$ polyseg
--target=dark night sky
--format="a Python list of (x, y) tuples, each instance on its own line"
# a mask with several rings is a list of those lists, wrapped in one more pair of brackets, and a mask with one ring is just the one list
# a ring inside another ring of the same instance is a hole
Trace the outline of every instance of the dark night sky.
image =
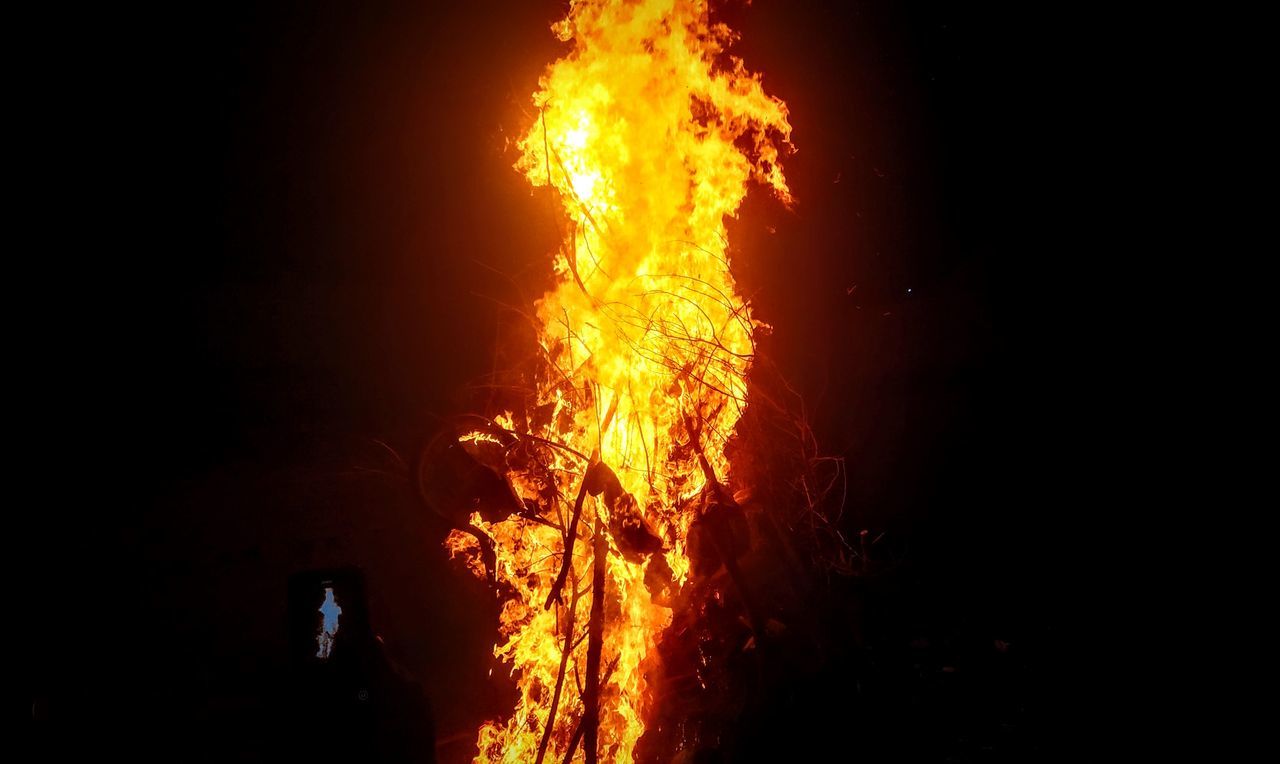
[[(418, 515), (401, 488), (355, 469), (382, 464), (371, 438), (409, 451), (438, 415), (458, 411), (460, 387), (487, 369), (500, 302), (520, 299), (498, 271), (535, 290), (555, 241), (544, 204), (514, 171), (505, 141), (522, 130), (537, 75), (560, 51), (546, 26), (560, 15), (560, 2), (376, 2), (227, 3), (112, 20), (122, 31), (95, 46), (66, 140), (93, 130), (84, 164), (83, 215), (50, 231), (89, 262), (73, 276), (52, 261), (46, 283), (74, 308), (47, 318), (66, 341), (40, 355), (64, 411), (38, 442), (52, 454), (49, 481), (71, 480), (70, 515), (92, 530), (86, 542), (67, 540), (63, 512), (50, 512), (34, 629), (41, 638), (33, 684), (79, 708), (93, 707), (118, 689), (147, 714), (172, 714), (242, 696), (274, 660), (285, 576), (307, 566), (352, 562), (368, 568), (376, 624), (433, 695), (443, 734), (470, 730), (476, 716), (503, 704), (484, 683), (490, 639), (482, 591), (446, 565), (437, 528)], [(945, 3), (804, 3), (758, 0), (725, 15), (743, 37), (736, 51), (790, 107), (798, 152), (785, 165), (799, 205), (789, 212), (762, 194), (751, 197), (731, 232), (740, 284), (775, 331), (767, 349), (805, 394), (826, 448), (849, 458), (849, 527), (889, 531), (921, 570), (916, 609), (922, 623), (962, 616), (1036, 634), (1052, 627), (1061, 497), (1051, 474), (1067, 447), (1053, 436), (1068, 410), (1060, 401), (1071, 353), (1054, 350), (1058, 324), (1046, 302), (1057, 272), (1045, 215), (1072, 193), (1053, 181), (1061, 136), (1043, 98), (1049, 79), (1033, 52), (1050, 34), (1047, 20), (993, 5), (974, 10)], [(109, 667), (86, 668), (64, 603), (84, 582), (82, 567), (110, 587)], [(69, 577), (66, 558), (87, 563)]]

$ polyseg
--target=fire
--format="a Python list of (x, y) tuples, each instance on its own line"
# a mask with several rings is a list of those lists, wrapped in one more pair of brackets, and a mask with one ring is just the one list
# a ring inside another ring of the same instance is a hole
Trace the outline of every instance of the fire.
[[(494, 654), (509, 664), (521, 694), (511, 717), (480, 729), (476, 761), (560, 760), (586, 756), (592, 669), (599, 678), (598, 753), (608, 761), (629, 761), (646, 725), (655, 647), (691, 577), (689, 531), (710, 493), (728, 477), (725, 447), (748, 401), (746, 380), (760, 324), (736, 289), (729, 269), (726, 218), (735, 214), (752, 180), (768, 187), (785, 203), (792, 201), (778, 159), (791, 133), (785, 103), (766, 94), (759, 79), (725, 51), (734, 35), (725, 25), (710, 23), (707, 3), (697, 0), (576, 0), (552, 31), (572, 49), (547, 69), (533, 98), (538, 114), (520, 141), (517, 168), (532, 185), (556, 189), (566, 230), (555, 264), (556, 286), (536, 303), (537, 336), (548, 370), (526, 415), (501, 415), (496, 422), (516, 439), (534, 437), (555, 478), (510, 466), (505, 472), (519, 500), (541, 509), (490, 522), (475, 512), (470, 523), (494, 540), (497, 578), (508, 596), (501, 615), (503, 639)], [(593, 641), (588, 631), (598, 595), (594, 565), (603, 549), (603, 598), (598, 605), (604, 637)], [(479, 430), (459, 436), (466, 449), (506, 449), (501, 439)], [(479, 548), (474, 537), (454, 531), (447, 543), (453, 553), (475, 558)]]

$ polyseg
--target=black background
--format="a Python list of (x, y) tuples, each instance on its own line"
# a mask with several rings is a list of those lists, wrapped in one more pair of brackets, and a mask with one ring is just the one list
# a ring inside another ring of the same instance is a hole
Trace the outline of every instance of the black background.
[[(508, 144), (530, 120), (529, 98), (541, 69), (563, 51), (546, 27), (562, 14), (559, 2), (465, 3), (226, 3), (78, 19), (74, 36), (51, 40), (48, 52), (69, 87), (42, 92), (41, 105), (60, 114), (38, 159), (50, 164), (32, 195), (55, 199), (30, 285), (47, 307), (30, 318), (42, 338), (31, 343), (34, 479), (42, 488), (35, 528), (32, 693), (59, 731), (109, 720), (93, 745), (146, 749), (157, 728), (192, 731), (189, 744), (227, 758), (264, 735), (261, 708), (283, 647), (287, 575), (301, 569), (355, 563), (368, 572), (373, 625), (430, 696), (447, 761), (469, 751), (477, 721), (507, 708), (506, 688), (490, 677), (494, 614), (483, 588), (447, 564), (439, 528), (414, 507), (379, 439), (406, 456), (440, 417), (460, 410), (463, 386), (489, 369), (500, 303), (536, 295), (556, 238), (541, 198), (513, 170)], [(905, 642), (942, 633), (1035, 646), (1027, 706), (1052, 693), (1060, 639), (1070, 471), (1080, 452), (1061, 432), (1077, 408), (1069, 385), (1079, 360), (1056, 300), (1071, 276), (1060, 246), (1077, 190), (1065, 182), (1072, 94), (1057, 78), (1056, 19), (1003, 4), (754, 2), (722, 13), (742, 37), (735, 50), (790, 107), (797, 153), (786, 162), (796, 209), (755, 193), (730, 229), (739, 284), (774, 331), (766, 349), (805, 394), (823, 446), (849, 460), (848, 530), (881, 532), (912, 571), (889, 607), (886, 630)]]

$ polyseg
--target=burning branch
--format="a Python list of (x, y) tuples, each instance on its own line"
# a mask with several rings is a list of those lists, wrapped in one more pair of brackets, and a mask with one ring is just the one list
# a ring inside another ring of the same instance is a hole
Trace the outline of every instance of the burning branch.
[(585, 754), (587, 764), (595, 764), (598, 760), (598, 743), (600, 684), (599, 677), (604, 628), (605, 600), (605, 584), (608, 548), (603, 519), (597, 510), (594, 534), (592, 602), (588, 626), (587, 679), (583, 699), (585, 709), (583, 718)]
[[(577, 644), (573, 641), (577, 607), (581, 594), (576, 585), (576, 580), (573, 584), (573, 595), (567, 608), (565, 634), (555, 687), (543, 734), (539, 744), (536, 763), (542, 764), (553, 731), (560, 700), (569, 659)], [(580, 506), (583, 494), (580, 492), (578, 500)], [(567, 554), (566, 561), (571, 558)]]
[(591, 472), (597, 462), (593, 462), (592, 466), (584, 473), (575, 502), (572, 515), (565, 534), (563, 559), (560, 570), (548, 594), (543, 609), (550, 609), (553, 603), (559, 601), (561, 591), (572, 567), (573, 557), (573, 551), (575, 547), (578, 527), (585, 498), (587, 493)]

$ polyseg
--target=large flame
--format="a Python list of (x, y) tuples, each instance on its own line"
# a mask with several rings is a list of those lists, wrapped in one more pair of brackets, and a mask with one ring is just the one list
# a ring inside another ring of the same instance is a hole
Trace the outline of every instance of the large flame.
[[(600, 699), (599, 752), (606, 761), (629, 761), (645, 726), (654, 648), (690, 575), (688, 533), (709, 476), (726, 477), (725, 445), (746, 406), (746, 379), (758, 324), (736, 289), (727, 260), (726, 216), (734, 216), (752, 180), (791, 202), (778, 157), (791, 136), (785, 103), (767, 94), (739, 60), (725, 53), (733, 32), (709, 21), (707, 3), (696, 0), (577, 0), (552, 30), (573, 49), (548, 68), (533, 99), (538, 114), (519, 143), (518, 168), (534, 186), (554, 186), (562, 207), (566, 237), (555, 259), (556, 286), (537, 303), (538, 340), (553, 370), (536, 393), (545, 415), (528, 421), (499, 416), (503, 425), (576, 450), (554, 449), (559, 500), (550, 525), (517, 516), (489, 524), (476, 513), (471, 522), (495, 539), (498, 579), (514, 591), (501, 616), (504, 638), (494, 653), (509, 664), (521, 693), (511, 717), (480, 729), (476, 761), (534, 761), (539, 752), (566, 646), (570, 652), (552, 731), (546, 743), (546, 759), (561, 762), (582, 719), (594, 534), (608, 531), (609, 545)], [(588, 456), (612, 467), (630, 500), (614, 505), (588, 495), (563, 597), (548, 610), (543, 607), (563, 562), (566, 529)], [(662, 547), (643, 554), (624, 547), (617, 528), (640, 527)], [(546, 487), (514, 471), (508, 476), (523, 499), (546, 494)], [(456, 532), (448, 542), (455, 552), (476, 551), (473, 538)], [(652, 582), (665, 576), (670, 592)]]

